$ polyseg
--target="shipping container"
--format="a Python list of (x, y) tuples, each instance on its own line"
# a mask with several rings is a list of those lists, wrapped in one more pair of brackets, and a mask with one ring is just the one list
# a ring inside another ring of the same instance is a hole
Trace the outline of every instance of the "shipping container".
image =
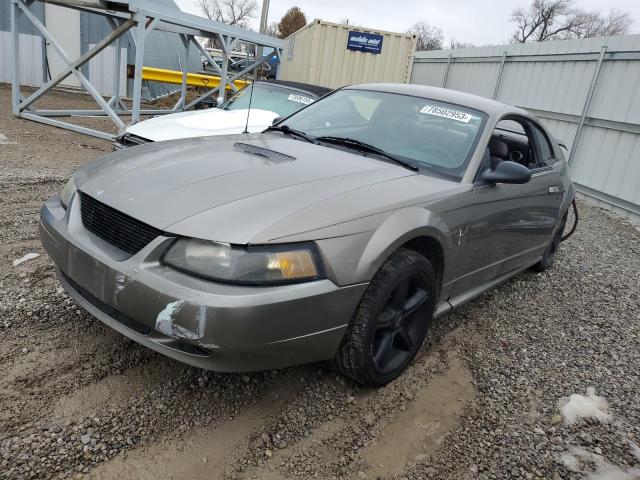
[(405, 83), (409, 82), (416, 42), (416, 35), (389, 32), (341, 24), (330, 23), (317, 19), (288, 37), (279, 72), (280, 79), (314, 84), (334, 88), (351, 84), (375, 82), (394, 82)]

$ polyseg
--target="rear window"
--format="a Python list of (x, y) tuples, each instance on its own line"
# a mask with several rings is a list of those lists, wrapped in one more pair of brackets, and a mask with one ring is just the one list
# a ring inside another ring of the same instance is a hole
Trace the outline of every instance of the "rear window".
[[(281, 116), (287, 116), (315, 101), (316, 96), (302, 91), (264, 83), (256, 83), (253, 88), (253, 96), (251, 100), (251, 108), (265, 110), (273, 112)], [(225, 110), (229, 110), (248, 109), (251, 92), (251, 86), (249, 85), (232, 96), (221, 108)]]

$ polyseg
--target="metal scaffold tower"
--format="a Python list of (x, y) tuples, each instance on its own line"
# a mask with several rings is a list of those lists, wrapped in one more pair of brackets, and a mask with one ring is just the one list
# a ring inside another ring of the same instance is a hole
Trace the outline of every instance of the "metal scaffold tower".
[[(132, 123), (139, 121), (141, 115), (170, 113), (189, 109), (206, 97), (216, 94), (221, 98), (226, 88), (236, 91), (235, 81), (274, 57), (280, 58), (284, 44), (282, 40), (269, 36), (183, 12), (173, 5), (147, 0), (46, 0), (51, 4), (103, 16), (111, 27), (111, 32), (77, 58), (71, 58), (41, 20), (30, 11), (29, 6), (36, 0), (11, 0), (11, 14), (12, 50), (11, 56), (12, 74), (12, 113), (19, 117), (106, 139), (114, 139), (113, 134), (63, 121), (60, 117), (77, 116), (108, 116), (119, 130), (126, 126), (122, 117), (130, 117)], [(174, 106), (168, 109), (141, 109), (143, 64), (146, 36), (154, 30), (176, 33), (184, 49), (181, 61), (182, 81), (179, 98)], [(23, 16), (30, 21), (64, 62), (65, 68), (31, 94), (23, 96), (20, 90), (20, 50), (18, 21)], [(34, 108), (34, 102), (72, 74), (95, 100), (100, 108), (92, 110), (40, 110)], [(194, 45), (220, 77), (219, 84), (187, 104), (187, 70), (190, 45)], [(113, 76), (114, 91), (109, 100), (105, 99), (80, 68), (110, 45), (115, 45)], [(123, 94), (119, 90), (121, 78), (121, 58), (120, 39), (128, 34), (135, 49), (132, 102), (131, 108), (127, 108), (122, 100)], [(228, 69), (230, 53), (240, 43), (272, 48), (271, 53), (257, 58), (243, 69), (231, 75)], [(221, 46), (223, 58), (220, 66), (216, 63), (196, 37), (216, 39)]]

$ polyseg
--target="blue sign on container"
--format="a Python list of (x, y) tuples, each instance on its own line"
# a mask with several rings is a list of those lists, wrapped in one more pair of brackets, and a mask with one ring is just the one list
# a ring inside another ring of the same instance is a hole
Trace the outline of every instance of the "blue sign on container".
[(362, 51), (376, 54), (380, 54), (382, 50), (383, 37), (382, 35), (363, 32), (350, 31), (348, 36), (347, 49), (355, 51)]

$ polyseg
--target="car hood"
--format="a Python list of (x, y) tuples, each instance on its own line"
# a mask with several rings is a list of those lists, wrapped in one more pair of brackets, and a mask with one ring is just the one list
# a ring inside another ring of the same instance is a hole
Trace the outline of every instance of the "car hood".
[[(279, 237), (290, 235), (369, 214), (369, 205), (389, 206), (389, 192), (378, 194), (366, 190), (399, 180), (416, 177), (414, 172), (393, 164), (345, 151), (296, 140), (274, 133), (201, 138), (144, 145), (113, 153), (79, 169), (74, 178), (79, 189), (113, 208), (169, 233), (239, 244), (271, 241), (258, 234), (277, 227)], [(423, 183), (419, 186), (421, 193), (441, 190), (454, 183), (418, 175)], [(346, 194), (357, 195), (357, 202)], [(296, 217), (295, 221), (288, 222), (288, 217)], [(400, 194), (404, 189), (400, 187), (395, 189)]]
[[(248, 109), (224, 110), (216, 108), (205, 109), (158, 116), (127, 127), (126, 132), (153, 141), (160, 141), (205, 136), (236, 134), (242, 133), (247, 123)], [(260, 109), (251, 109), (249, 116), (248, 132), (259, 132), (267, 128), (278, 115), (274, 112)]]

